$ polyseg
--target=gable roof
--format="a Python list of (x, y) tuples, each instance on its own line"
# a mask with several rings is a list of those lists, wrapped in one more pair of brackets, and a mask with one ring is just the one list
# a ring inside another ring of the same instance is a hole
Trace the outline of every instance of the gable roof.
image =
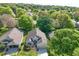
[(27, 39), (34, 38), (32, 37), (37, 36), (41, 37), (42, 41), (46, 39), (47, 40), (46, 36), (39, 28), (35, 28), (35, 29), (29, 32), (28, 35)]
[(22, 36), (23, 38), (23, 33), (18, 30), (17, 28), (13, 28), (13, 29), (7, 32), (3, 35), (0, 37), (0, 41), (6, 39), (8, 37), (13, 40), (14, 43), (16, 44), (20, 44), (21, 42)]
[(13, 39), (13, 43), (14, 42), (18, 44), (20, 43), (23, 36), (23, 33), (18, 30), (17, 28), (13, 28), (8, 35), (9, 38)]
[(5, 25), (10, 28), (12, 27), (12, 28), (16, 27), (17, 23), (16, 25), (17, 21), (15, 20), (16, 19), (11, 16), (12, 15), (5, 14), (4, 14), (0, 16), (0, 22), (2, 26), (6, 26)]

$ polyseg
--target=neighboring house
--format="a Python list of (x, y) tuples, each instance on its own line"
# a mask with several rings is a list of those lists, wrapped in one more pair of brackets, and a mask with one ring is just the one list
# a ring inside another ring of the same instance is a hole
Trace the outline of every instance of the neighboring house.
[(74, 20), (72, 20), (72, 21), (75, 26), (75, 27), (79, 28), (79, 22), (77, 22)]
[(29, 16), (33, 16), (33, 14), (31, 10), (28, 10), (28, 14)]
[(35, 29), (29, 32), (27, 38), (26, 42), (29, 46), (39, 48), (45, 48), (47, 45), (47, 39), (45, 34), (40, 30), (38, 29), (40, 28), (35, 28)]
[(30, 16), (33, 16), (32, 12), (28, 12), (29, 17)]
[(50, 32), (48, 36), (50, 40), (54, 35), (54, 31), (51, 32), (51, 34)]
[(18, 22), (14, 19), (16, 18), (14, 18), (10, 15), (6, 14), (4, 14), (0, 16), (0, 22), (1, 24), (0, 25), (5, 26), (9, 27), (7, 28), (12, 28), (16, 27), (17, 23)]
[(18, 30), (17, 28), (13, 28), (13, 29), (7, 32), (3, 35), (0, 37), (0, 42), (6, 44), (8, 46), (18, 46), (20, 44), (23, 37), (23, 33)]
[(79, 22), (76, 22), (76, 27), (79, 28)]

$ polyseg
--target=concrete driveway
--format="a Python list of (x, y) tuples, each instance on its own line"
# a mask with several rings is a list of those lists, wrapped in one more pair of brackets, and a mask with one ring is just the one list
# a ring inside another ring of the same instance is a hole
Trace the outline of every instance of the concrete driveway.
[(11, 54), (18, 51), (18, 48), (10, 48), (7, 52), (6, 50), (6, 54)]
[(48, 56), (47, 50), (43, 48), (40, 48), (38, 52), (37, 50), (38, 54), (38, 56)]

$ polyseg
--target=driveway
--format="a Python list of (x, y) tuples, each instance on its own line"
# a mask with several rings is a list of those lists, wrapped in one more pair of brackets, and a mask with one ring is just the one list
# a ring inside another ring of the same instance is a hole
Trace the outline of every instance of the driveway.
[(10, 48), (7, 52), (6, 50), (6, 54), (10, 54), (18, 51), (18, 48)]
[(38, 54), (38, 56), (48, 56), (47, 50), (43, 48), (40, 48), (38, 52), (37, 50)]

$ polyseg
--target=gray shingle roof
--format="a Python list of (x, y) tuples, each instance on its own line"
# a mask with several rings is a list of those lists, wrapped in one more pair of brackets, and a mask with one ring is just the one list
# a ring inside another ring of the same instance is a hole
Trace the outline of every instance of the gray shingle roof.
[(27, 43), (32, 37), (32, 39), (36, 36), (37, 36), (42, 39), (39, 40), (41, 40), (39, 44), (38, 45), (44, 44), (43, 45), (45, 46), (47, 44), (47, 40), (46, 36), (39, 28), (35, 28), (35, 29), (29, 32), (27, 38)]
[(0, 37), (0, 41), (1, 41), (8, 38), (12, 39), (15, 44), (20, 44), (23, 36), (23, 33), (18, 30), (17, 28), (13, 28), (13, 29), (7, 32), (3, 35)]

